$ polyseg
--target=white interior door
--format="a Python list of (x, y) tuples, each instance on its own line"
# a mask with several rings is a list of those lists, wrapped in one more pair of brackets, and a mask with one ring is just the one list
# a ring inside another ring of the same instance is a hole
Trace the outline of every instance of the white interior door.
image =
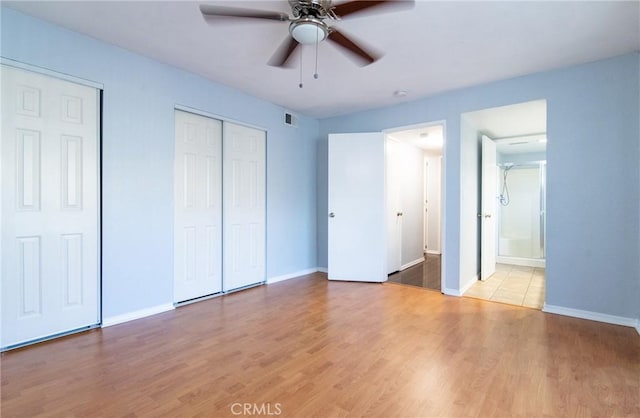
[(176, 110), (175, 115), (174, 199), (174, 302), (180, 302), (216, 293), (222, 291), (222, 176), (222, 121), (182, 111)]
[(382, 282), (387, 280), (386, 210), (385, 189), (385, 139), (383, 133), (357, 133), (355, 134), (330, 134), (328, 141), (328, 278), (332, 280)]
[(98, 173), (99, 97), (97, 89), (2, 65), (1, 69), (2, 89), (2, 182), (1, 246), (2, 252), (2, 315), (1, 346), (6, 347), (90, 326), (99, 323), (99, 232)]
[(236, 289), (265, 281), (265, 234), (266, 202), (266, 133), (260, 130), (227, 122), (224, 122), (223, 145), (223, 243), (224, 247), (223, 262), (223, 287), (225, 291)]
[(496, 257), (496, 202), (497, 198), (496, 194), (497, 190), (497, 152), (495, 142), (483, 134), (482, 141), (482, 154), (481, 203), (482, 208), (481, 219), (481, 280), (485, 280), (495, 273)]
[(387, 222), (387, 269), (389, 274), (399, 271), (402, 265), (401, 261), (402, 255), (402, 201), (401, 197), (402, 183), (401, 173), (402, 167), (402, 162), (398, 147), (400, 145), (395, 141), (387, 138), (386, 143), (386, 176), (387, 208), (386, 212)]

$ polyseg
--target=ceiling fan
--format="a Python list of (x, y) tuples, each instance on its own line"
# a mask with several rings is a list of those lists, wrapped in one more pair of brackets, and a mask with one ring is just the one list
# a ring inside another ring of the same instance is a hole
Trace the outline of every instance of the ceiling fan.
[(267, 63), (277, 67), (286, 67), (299, 44), (318, 44), (326, 39), (338, 46), (361, 65), (367, 65), (376, 61), (381, 56), (367, 50), (352, 40), (334, 26), (329, 26), (325, 20), (338, 20), (367, 10), (380, 11), (391, 9), (408, 8), (413, 6), (414, 0), (384, 0), (380, 1), (360, 0), (348, 1), (334, 5), (332, 0), (288, 0), (292, 16), (282, 12), (238, 8), (205, 4), (200, 5), (200, 11), (205, 18), (253, 18), (289, 22), (289, 35)]

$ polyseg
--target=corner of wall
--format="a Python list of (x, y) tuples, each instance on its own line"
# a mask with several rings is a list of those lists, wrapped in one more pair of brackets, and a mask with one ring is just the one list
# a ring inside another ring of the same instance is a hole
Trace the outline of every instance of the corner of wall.
[(463, 283), (460, 283), (460, 289), (448, 288), (447, 287), (443, 288), (443, 293), (447, 295), (460, 297), (464, 295), (476, 282), (480, 277), (476, 275), (471, 277)]
[(267, 278), (266, 283), (271, 284), (287, 280), (300, 278), (306, 275), (308, 275), (322, 270), (318, 267), (314, 267), (312, 268), (306, 269), (287, 274), (278, 276), (271, 277)]
[(460, 292), (463, 294), (471, 288), (479, 279), (479, 274), (475, 274), (477, 275), (468, 278), (465, 282), (461, 284)]

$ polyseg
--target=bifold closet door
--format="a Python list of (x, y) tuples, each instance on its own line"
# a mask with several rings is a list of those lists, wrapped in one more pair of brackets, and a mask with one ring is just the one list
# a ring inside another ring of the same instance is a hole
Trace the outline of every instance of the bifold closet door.
[(1, 344), (3, 348), (95, 325), (99, 323), (99, 120), (99, 92), (94, 88), (3, 65), (0, 67), (2, 88), (2, 125), (1, 156), (2, 160), (1, 249), (2, 315)]
[(182, 111), (175, 110), (174, 203), (174, 302), (182, 302), (222, 291), (222, 250), (221, 246), (222, 240), (221, 168), (222, 164), (222, 121)]
[(223, 220), (224, 230), (223, 245), (224, 251), (223, 274), (225, 291), (240, 288), (265, 281), (265, 232), (266, 188), (265, 174), (266, 160), (266, 135), (264, 131), (231, 123), (224, 122), (223, 143)]

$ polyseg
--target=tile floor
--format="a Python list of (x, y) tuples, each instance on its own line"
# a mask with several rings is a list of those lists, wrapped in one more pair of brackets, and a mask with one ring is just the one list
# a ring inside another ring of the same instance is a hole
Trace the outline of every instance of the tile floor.
[(496, 271), (491, 277), (484, 281), (479, 281), (472, 286), (464, 295), (470, 297), (539, 309), (542, 309), (545, 298), (545, 272), (544, 268), (539, 268), (501, 264), (496, 264)]

